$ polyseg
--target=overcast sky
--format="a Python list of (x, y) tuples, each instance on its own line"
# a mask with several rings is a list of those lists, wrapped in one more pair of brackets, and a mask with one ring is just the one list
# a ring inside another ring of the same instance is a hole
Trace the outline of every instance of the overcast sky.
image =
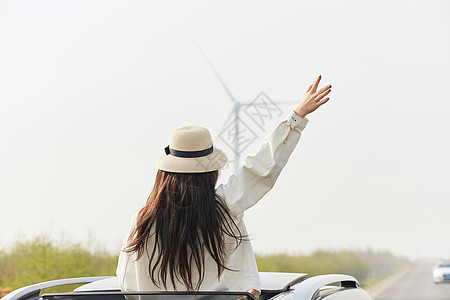
[[(450, 256), (450, 95), (450, 3), (446, 1), (136, 1), (3, 1), (0, 6), (0, 248), (8, 247), (14, 241), (43, 234), (98, 245), (117, 252), (126, 233), (129, 219), (145, 202), (151, 189), (156, 171), (155, 163), (169, 141), (171, 132), (180, 126), (199, 125), (209, 128), (217, 145), (233, 160), (231, 148), (219, 137), (232, 106), (232, 102), (195, 44), (193, 38), (208, 56), (237, 100), (250, 103), (263, 91), (273, 102), (300, 101), (307, 86), (321, 73), (324, 85), (332, 83), (331, 101), (309, 117), (310, 121), (297, 147), (273, 190), (245, 215), (256, 253), (308, 253), (316, 249), (384, 249), (410, 256)], [(295, 104), (278, 104), (281, 112), (261, 129), (242, 113), (241, 118), (258, 137), (242, 152), (243, 156), (256, 151), (260, 139), (294, 108)], [(222, 171), (220, 181), (224, 182), (234, 169), (231, 164)]]

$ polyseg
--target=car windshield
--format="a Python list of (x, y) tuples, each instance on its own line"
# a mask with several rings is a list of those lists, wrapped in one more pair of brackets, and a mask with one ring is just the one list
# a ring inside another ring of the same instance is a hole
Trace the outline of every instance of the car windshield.
[(255, 300), (251, 295), (252, 294), (235, 292), (200, 292), (197, 294), (189, 294), (182, 292), (173, 292), (151, 293), (108, 293), (95, 292), (91, 293), (78, 293), (56, 294), (44, 294), (42, 297), (43, 300), (112, 300), (207, 300), (211, 299), (216, 300)]
[(443, 263), (445, 264), (441, 264), (440, 263), (439, 268), (450, 268), (450, 263)]

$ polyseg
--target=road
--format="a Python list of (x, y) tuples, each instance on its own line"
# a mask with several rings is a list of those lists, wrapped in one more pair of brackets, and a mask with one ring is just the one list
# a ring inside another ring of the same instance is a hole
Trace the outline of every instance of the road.
[(432, 269), (433, 261), (427, 260), (421, 260), (414, 264), (405, 275), (379, 295), (375, 300), (434, 300), (438, 299), (441, 300), (450, 300), (450, 283), (435, 284), (432, 280)]

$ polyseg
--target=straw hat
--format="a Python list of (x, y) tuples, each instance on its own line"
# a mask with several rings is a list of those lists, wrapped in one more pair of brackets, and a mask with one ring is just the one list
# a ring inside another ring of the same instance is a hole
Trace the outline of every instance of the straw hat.
[(157, 168), (165, 171), (179, 173), (198, 173), (214, 171), (219, 169), (226, 165), (227, 159), (224, 153), (219, 149), (213, 147), (211, 136), (207, 129), (199, 126), (187, 126), (175, 130), (172, 135), (170, 145), (165, 148), (165, 152), (166, 154), (160, 157), (157, 162)]

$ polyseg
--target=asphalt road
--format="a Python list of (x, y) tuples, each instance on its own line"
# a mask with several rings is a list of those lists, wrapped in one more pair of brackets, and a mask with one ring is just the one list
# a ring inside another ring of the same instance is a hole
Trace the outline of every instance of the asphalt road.
[(434, 262), (429, 260), (422, 260), (414, 264), (405, 275), (393, 284), (378, 296), (375, 300), (400, 300), (398, 299), (407, 300), (437, 300), (435, 299), (444, 300), (450, 300), (450, 283), (445, 283), (435, 284), (432, 279), (432, 266)]

